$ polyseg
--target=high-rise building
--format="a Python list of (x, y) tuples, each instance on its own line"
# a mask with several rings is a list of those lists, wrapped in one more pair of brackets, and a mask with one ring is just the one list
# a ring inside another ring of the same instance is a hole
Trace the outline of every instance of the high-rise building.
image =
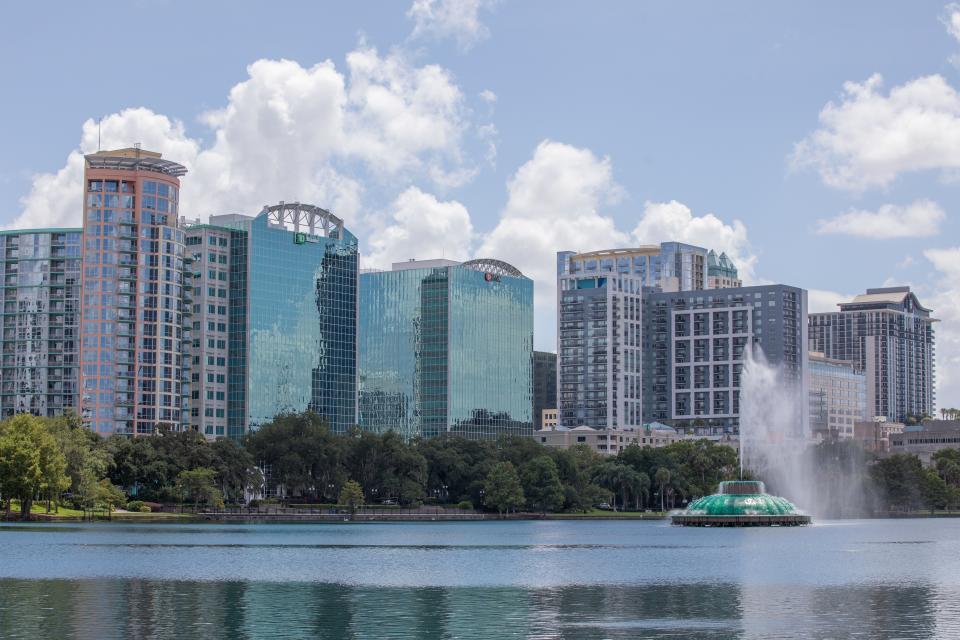
[(903, 422), (909, 418), (935, 414), (934, 320), (931, 310), (922, 306), (908, 286), (869, 289), (849, 302), (841, 303), (839, 312), (809, 314), (810, 350), (819, 352), (830, 358), (849, 361), (866, 374), (866, 395), (868, 418), (883, 417), (890, 421)]
[(666, 242), (661, 245), (580, 253), (562, 251), (557, 256), (558, 290), (558, 404), (560, 424), (567, 427), (588, 426), (596, 428), (637, 427), (642, 425), (641, 396), (641, 307), (643, 291), (696, 291), (706, 289), (708, 250), (683, 243)]
[(178, 224), (179, 179), (187, 172), (181, 164), (162, 159), (161, 154), (135, 148), (103, 151), (85, 156), (83, 223), (83, 255), (80, 389), (82, 413), (91, 428), (100, 433), (151, 434), (162, 424), (178, 429), (185, 423), (183, 385), (188, 373), (183, 366), (183, 329), (185, 320), (183, 305), (184, 235)]
[(708, 289), (734, 288), (742, 286), (742, 283), (738, 276), (738, 271), (735, 265), (725, 253), (721, 253), (718, 257), (714, 250), (710, 250), (707, 255), (707, 275)]
[(827, 358), (822, 353), (813, 352), (809, 353), (809, 393), (811, 434), (819, 439), (854, 439), (856, 424), (865, 420), (867, 412), (866, 397), (866, 378), (864, 373), (858, 369), (850, 362)]
[(502, 434), (525, 435), (532, 433), (532, 392), (533, 282), (512, 266), (497, 260), (483, 259), (458, 263), (446, 260), (413, 261), (394, 264), (391, 271), (364, 272), (360, 277), (360, 426), (375, 431), (395, 430), (408, 438), (451, 434), (476, 439), (490, 439)]
[(194, 384), (190, 415), (191, 425), (209, 437), (238, 437), (267, 423), (280, 413), (311, 410), (325, 417), (333, 431), (344, 431), (357, 423), (357, 325), (358, 243), (339, 218), (319, 207), (298, 203), (282, 203), (265, 208), (256, 218), (239, 215), (211, 216), (209, 224), (190, 226), (187, 240), (193, 264), (194, 316), (192, 350)]
[(3, 329), (0, 345), (2, 364), (0, 368), (0, 415), (7, 417), (25, 411), (40, 416), (55, 416), (69, 410), (78, 412), (78, 386), (81, 256), (81, 228), (6, 231), (0, 232), (0, 263), (3, 274)]
[(533, 351), (533, 410), (534, 430), (543, 429), (543, 409), (556, 409), (557, 393), (557, 355), (551, 352)]
[(666, 421), (683, 433), (702, 435), (734, 434), (739, 432), (741, 379), (747, 358), (760, 350), (769, 365), (779, 368), (784, 382), (795, 390), (800, 421), (804, 419), (808, 400), (805, 392), (808, 368), (807, 335), (807, 292), (784, 284), (700, 291), (645, 293), (642, 309), (643, 356), (642, 361), (643, 393), (625, 404), (631, 420), (640, 420), (634, 414), (642, 410), (643, 422)]

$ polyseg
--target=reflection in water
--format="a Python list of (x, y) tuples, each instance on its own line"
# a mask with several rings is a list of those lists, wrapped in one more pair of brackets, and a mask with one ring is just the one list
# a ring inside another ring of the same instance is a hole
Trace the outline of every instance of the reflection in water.
[(0, 638), (201, 638), (205, 640), (275, 638), (414, 638), (432, 640), (460, 638), (807, 638), (905, 638), (958, 637), (960, 626), (959, 593), (919, 585), (742, 587), (734, 584), (670, 584), (622, 586), (575, 586), (544, 589), (511, 587), (437, 587), (403, 588), (304, 583), (156, 581), (121, 579), (85, 580), (34, 580), (0, 579)]

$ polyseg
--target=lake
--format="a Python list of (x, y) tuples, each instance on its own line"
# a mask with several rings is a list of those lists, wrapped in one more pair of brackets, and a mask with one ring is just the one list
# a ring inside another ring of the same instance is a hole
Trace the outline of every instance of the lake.
[(205, 640), (277, 638), (559, 638), (568, 639), (633, 638), (960, 638), (960, 519), (829, 521), (802, 528), (764, 529), (686, 529), (655, 521), (542, 521), (330, 524), (128, 524), (110, 523), (0, 524), (0, 638), (201, 638)]

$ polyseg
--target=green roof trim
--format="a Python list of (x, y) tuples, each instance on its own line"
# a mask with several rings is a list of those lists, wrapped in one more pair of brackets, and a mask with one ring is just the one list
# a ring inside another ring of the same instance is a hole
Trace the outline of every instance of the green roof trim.
[(38, 228), (34, 229), (18, 229), (0, 230), (0, 235), (16, 235), (39, 234), (70, 233), (81, 233), (83, 229), (81, 228)]

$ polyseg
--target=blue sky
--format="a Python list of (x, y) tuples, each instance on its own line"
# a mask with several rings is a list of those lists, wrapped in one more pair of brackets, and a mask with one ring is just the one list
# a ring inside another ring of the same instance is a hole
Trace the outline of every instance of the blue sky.
[(341, 214), (361, 239), (367, 265), (384, 266), (401, 258), (490, 254), (511, 261), (537, 280), (537, 347), (553, 348), (553, 251), (683, 239), (726, 250), (737, 258), (748, 280), (796, 284), (811, 290), (811, 305), (821, 310), (867, 287), (910, 283), (943, 321), (938, 327), (940, 407), (960, 404), (960, 219), (955, 213), (960, 185), (960, 20), (944, 2), (587, 2), (414, 0), (374, 3), (104, 2), (95, 5), (19, 3), (7, 7), (0, 31), (5, 97), (0, 109), (8, 151), (0, 156), (0, 223), (6, 226), (79, 224), (79, 153), (95, 149), (97, 119), (106, 147), (141, 142), (191, 166), (184, 183), (184, 213), (192, 218), (228, 211), (254, 212), (277, 199), (311, 201)]

